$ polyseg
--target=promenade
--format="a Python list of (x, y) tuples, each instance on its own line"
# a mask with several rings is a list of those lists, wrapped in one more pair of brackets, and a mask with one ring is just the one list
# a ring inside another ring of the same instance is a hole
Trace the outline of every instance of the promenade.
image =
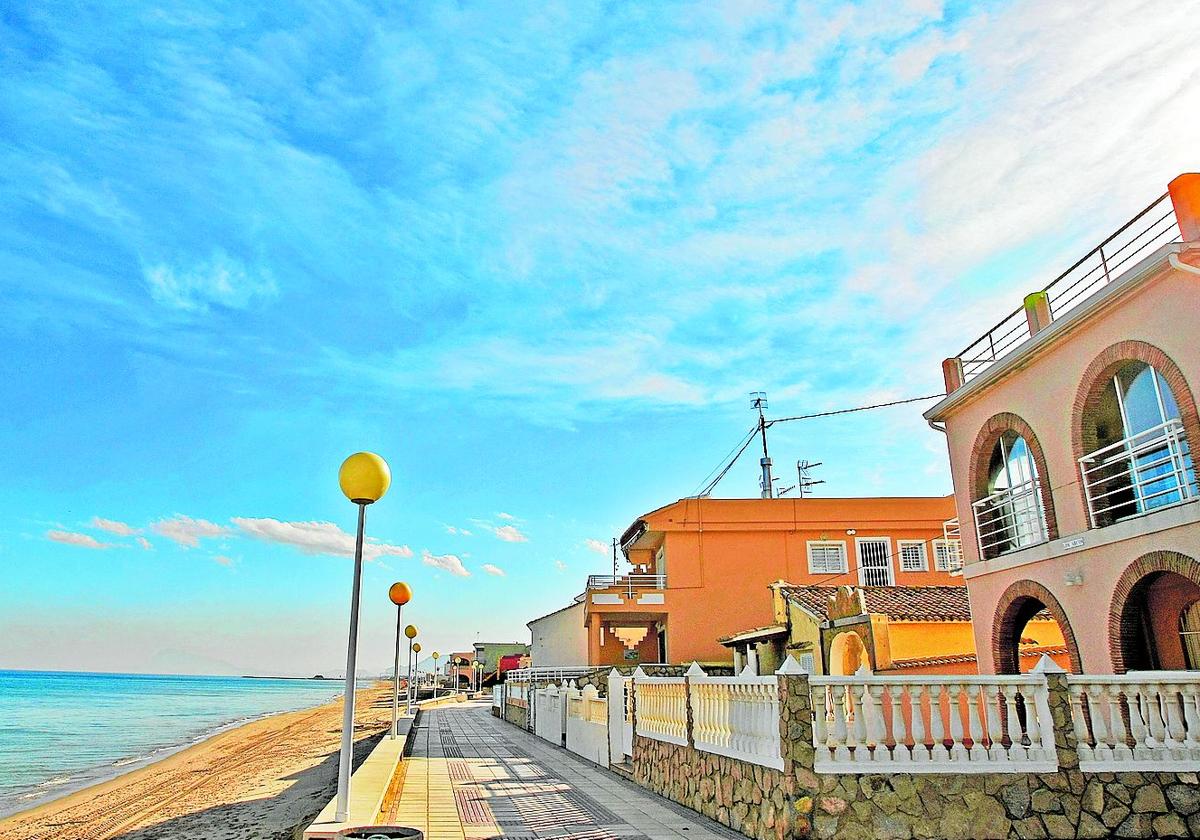
[(428, 840), (538, 840), (544, 838), (579, 840), (653, 840), (743, 838), (739, 834), (666, 800), (490, 715), (490, 702), (473, 701), (424, 711), (415, 732), (411, 755), (402, 764), (385, 799), (380, 822), (420, 827)]

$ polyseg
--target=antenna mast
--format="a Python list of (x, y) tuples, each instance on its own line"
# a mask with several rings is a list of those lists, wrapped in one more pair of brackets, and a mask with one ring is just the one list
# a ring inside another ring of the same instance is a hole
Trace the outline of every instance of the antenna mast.
[(766, 430), (767, 426), (763, 410), (768, 407), (767, 397), (764, 391), (751, 392), (752, 402), (752, 407), (758, 411), (759, 419), (759, 430), (761, 437), (763, 456), (760, 460), (762, 471), (762, 476), (760, 480), (761, 498), (773, 498), (773, 480), (771, 472), (771, 461), (768, 451)]
[(825, 483), (824, 480), (817, 480), (810, 478), (808, 470), (822, 465), (822, 462), (811, 463), (806, 460), (797, 461), (798, 481), (797, 488), (802, 499), (807, 493), (811, 493), (811, 490), (814, 485)]

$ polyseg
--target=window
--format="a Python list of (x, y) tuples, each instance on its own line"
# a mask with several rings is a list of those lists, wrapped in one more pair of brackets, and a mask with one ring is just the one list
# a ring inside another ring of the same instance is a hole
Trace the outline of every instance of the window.
[(859, 537), (855, 539), (857, 544), (859, 583), (864, 586), (895, 586), (894, 582), (890, 542), (889, 538), (867, 538)]
[(899, 540), (898, 544), (902, 571), (913, 572), (928, 571), (928, 566), (926, 548), (924, 541), (916, 540)]
[(810, 541), (807, 543), (809, 572), (813, 574), (823, 574), (844, 573), (848, 571), (846, 546), (844, 542), (836, 541)]
[(1080, 460), (1080, 465), (1094, 527), (1100, 526), (1194, 498), (1197, 494), (1196, 477), (1178, 406), (1168, 384), (1159, 371), (1144, 362), (1132, 360), (1122, 365), (1106, 385), (1088, 421), (1094, 427), (1099, 448)]
[(1043, 542), (1048, 538), (1042, 502), (1039, 477), (1034, 459), (1025, 438), (1010, 429), (1001, 435), (991, 453), (988, 468), (987, 496), (974, 502), (973, 506), (981, 556), (986, 559)]
[(1180, 638), (1184, 653), (1185, 665), (1188, 670), (1200, 670), (1200, 602), (1194, 602), (1181, 612), (1179, 624)]
[(949, 572), (961, 570), (963, 563), (961, 541), (956, 539), (934, 540), (935, 567), (939, 571), (945, 571)]

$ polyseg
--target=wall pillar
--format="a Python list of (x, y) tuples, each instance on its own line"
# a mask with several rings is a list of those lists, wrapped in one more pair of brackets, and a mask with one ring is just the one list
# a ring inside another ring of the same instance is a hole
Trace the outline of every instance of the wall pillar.
[(820, 789), (820, 781), (814, 772), (815, 760), (815, 749), (813, 745), (812, 706), (809, 677), (790, 654), (776, 673), (779, 695), (780, 717), (780, 743), (783, 762), (784, 795), (791, 806), (785, 837), (809, 837), (812, 831), (813, 806)]
[(1184, 242), (1200, 241), (1200, 173), (1186, 173), (1178, 176), (1169, 183), (1168, 189), (1180, 231)]
[(948, 396), (960, 388), (964, 383), (965, 379), (961, 357), (951, 357), (943, 360), (942, 365), (945, 387), (945, 392)]
[(1024, 306), (1029, 332), (1032, 337), (1051, 324), (1052, 318), (1048, 293), (1044, 291), (1039, 291), (1027, 295), (1024, 299)]

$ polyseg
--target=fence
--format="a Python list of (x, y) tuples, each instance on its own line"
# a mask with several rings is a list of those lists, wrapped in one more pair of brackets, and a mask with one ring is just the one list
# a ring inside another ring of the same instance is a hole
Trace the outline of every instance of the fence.
[(593, 685), (589, 685), (580, 690), (572, 687), (566, 692), (565, 746), (571, 751), (602, 766), (609, 766), (608, 714), (608, 699), (599, 696), (599, 690)]
[(565, 732), (566, 686), (561, 687), (552, 684), (534, 690), (534, 708), (533, 722), (535, 735), (562, 746)]
[(635, 729), (636, 734), (656, 740), (682, 745), (688, 745), (687, 690), (686, 677), (647, 677), (639, 669), (634, 674)]
[(1068, 676), (1074, 731), (1078, 745), (1081, 769), (1090, 771), (1195, 770), (1200, 759), (1200, 672), (1134, 672), (1115, 676)]
[(827, 772), (875, 772), (940, 773), (1055, 772), (1058, 766), (1046, 681), (1040, 674), (1005, 677), (970, 676), (966, 677), (811, 677), (814, 714), (815, 769)]
[(776, 676), (756, 676), (749, 673), (733, 677), (708, 677), (696, 666), (688, 675), (689, 700), (693, 725), (693, 741), (695, 749), (779, 769), (784, 767), (780, 752), (779, 703), (778, 685)]

